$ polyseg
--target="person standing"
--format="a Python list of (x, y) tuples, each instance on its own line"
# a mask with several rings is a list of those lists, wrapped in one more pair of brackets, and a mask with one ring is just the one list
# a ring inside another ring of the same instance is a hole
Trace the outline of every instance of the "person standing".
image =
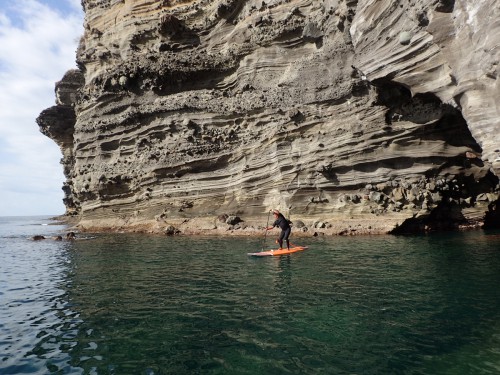
[(291, 227), (289, 222), (284, 216), (284, 215), (277, 210), (272, 210), (274, 217), (275, 217), (275, 221), (272, 226), (266, 228), (266, 231), (271, 230), (276, 227), (278, 227), (282, 230), (278, 239), (279, 248), (282, 249), (283, 247), (283, 241), (286, 241), (288, 250), (290, 249), (289, 237), (291, 233)]

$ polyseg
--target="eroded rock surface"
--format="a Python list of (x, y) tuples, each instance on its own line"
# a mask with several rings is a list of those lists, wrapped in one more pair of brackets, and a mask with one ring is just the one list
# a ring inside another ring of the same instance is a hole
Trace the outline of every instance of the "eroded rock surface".
[[(42, 113), (38, 120), (43, 133), (54, 139), (62, 149), (66, 178), (65, 188), (67, 212), (79, 216), (82, 228), (118, 228), (175, 233), (181, 231), (245, 230), (264, 225), (268, 209), (276, 207), (302, 224), (296, 231), (345, 234), (415, 230), (447, 229), (481, 224), (499, 197), (500, 151), (499, 61), (500, 57), (500, 5), (494, 0), (463, 2), (446, 1), (324, 0), (211, 1), (83, 0), (86, 27), (76, 54), (81, 73), (72, 72), (57, 87), (58, 104)], [(241, 221), (233, 225), (218, 220), (222, 215), (238, 217)]]

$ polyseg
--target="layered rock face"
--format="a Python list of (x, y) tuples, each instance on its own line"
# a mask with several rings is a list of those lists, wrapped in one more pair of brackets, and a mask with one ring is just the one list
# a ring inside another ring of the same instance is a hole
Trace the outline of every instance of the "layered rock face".
[(500, 6), (495, 0), (459, 1), (319, 0), (246, 0), (195, 1), (181, 0), (83, 0), (86, 28), (76, 55), (81, 72), (71, 71), (56, 87), (58, 105), (43, 112), (38, 120), (43, 132), (61, 145), (66, 177), (65, 202), (69, 212), (79, 217), (82, 228), (114, 228), (159, 231), (176, 226), (183, 230), (229, 228), (215, 218), (228, 214), (238, 215), (249, 226), (265, 221), (268, 210), (276, 207), (310, 230), (337, 233), (358, 233), (437, 229), (482, 223), (486, 215), (489, 226), (498, 222), (500, 158), (500, 84), (498, 80), (500, 55)]
[(37, 119), (38, 124), (42, 133), (55, 141), (60, 148), (63, 156), (61, 162), (66, 180), (63, 187), (65, 195), (63, 200), (66, 207), (66, 213), (70, 215), (78, 214), (80, 207), (79, 202), (75, 202), (72, 189), (74, 172), (73, 168), (75, 163), (74, 152), (74, 135), (76, 118), (75, 107), (77, 100), (78, 90), (82, 88), (85, 82), (84, 77), (80, 71), (76, 70), (70, 70), (64, 76), (62, 80), (56, 83), (56, 105), (43, 111)]

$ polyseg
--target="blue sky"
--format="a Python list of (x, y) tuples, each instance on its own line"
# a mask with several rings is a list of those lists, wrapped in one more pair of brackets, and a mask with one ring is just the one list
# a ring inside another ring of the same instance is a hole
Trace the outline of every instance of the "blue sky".
[(61, 79), (66, 71), (76, 67), (75, 54), (78, 41), (83, 32), (83, 13), (80, 0), (0, 0), (0, 216), (25, 215), (56, 215), (64, 213), (62, 185), (65, 180), (60, 162), (62, 156), (59, 147), (51, 140), (40, 133), (35, 120), (41, 111), (55, 104), (54, 84)]

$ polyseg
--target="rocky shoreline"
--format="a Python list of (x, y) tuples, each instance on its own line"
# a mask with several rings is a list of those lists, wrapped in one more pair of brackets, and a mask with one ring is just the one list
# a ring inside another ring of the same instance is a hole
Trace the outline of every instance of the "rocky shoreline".
[[(101, 220), (78, 220), (73, 217), (60, 217), (56, 219), (67, 224), (72, 230), (83, 233), (139, 233), (155, 235), (178, 236), (210, 236), (225, 237), (229, 236), (258, 237), (264, 235), (267, 222), (265, 215), (261, 217), (246, 218), (244, 220), (236, 216), (230, 216), (224, 219), (220, 217), (186, 218), (171, 219), (160, 222), (153, 220), (125, 220), (118, 218), (112, 219), (108, 218)], [(304, 217), (292, 219), (292, 237), (343, 236), (357, 236), (399, 234), (422, 234), (446, 230), (460, 231), (473, 230), (479, 230), (484, 227), (484, 220), (478, 220), (474, 222), (469, 222), (446, 228), (435, 228), (424, 220), (416, 222), (404, 228), (405, 219), (396, 215), (390, 218), (386, 217), (377, 219), (369, 218), (359, 218), (333, 217), (322, 220), (318, 218)], [(278, 228), (268, 232), (268, 236), (277, 236), (279, 232)]]

